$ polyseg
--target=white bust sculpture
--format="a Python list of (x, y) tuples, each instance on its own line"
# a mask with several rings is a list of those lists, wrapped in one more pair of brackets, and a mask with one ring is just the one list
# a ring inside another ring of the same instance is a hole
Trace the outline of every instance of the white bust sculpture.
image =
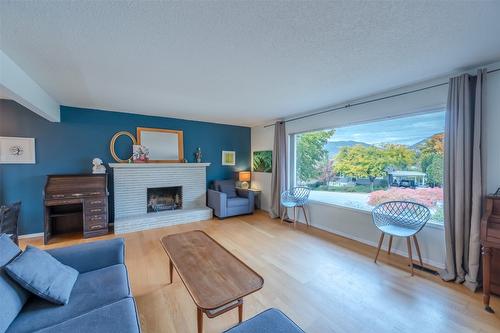
[(94, 158), (92, 162), (93, 164), (93, 174), (102, 174), (106, 173), (106, 169), (104, 165), (101, 163), (103, 163), (101, 159), (99, 158)]

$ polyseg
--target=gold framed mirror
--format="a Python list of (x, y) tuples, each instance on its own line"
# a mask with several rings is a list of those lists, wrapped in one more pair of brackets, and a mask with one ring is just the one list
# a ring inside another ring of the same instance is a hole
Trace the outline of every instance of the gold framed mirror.
[(184, 161), (183, 140), (183, 131), (153, 128), (137, 127), (137, 140), (138, 144), (147, 147), (149, 151), (149, 162), (166, 163), (178, 163)]
[(115, 151), (115, 145), (116, 141), (120, 136), (124, 135), (130, 138), (132, 142), (132, 146), (136, 144), (136, 138), (129, 132), (125, 131), (121, 131), (116, 133), (115, 133), (110, 142), (110, 151), (112, 156), (116, 162), (123, 163), (127, 163), (132, 157), (132, 156), (129, 158), (125, 160), (119, 158)]

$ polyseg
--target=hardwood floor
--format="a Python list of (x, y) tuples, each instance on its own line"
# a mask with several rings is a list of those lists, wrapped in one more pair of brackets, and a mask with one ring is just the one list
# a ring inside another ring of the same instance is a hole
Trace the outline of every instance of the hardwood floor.
[[(196, 332), (196, 307), (178, 276), (174, 273), (174, 283), (169, 285), (168, 260), (159, 240), (164, 235), (195, 229), (203, 230), (264, 277), (264, 288), (245, 298), (244, 320), (267, 308), (274, 307), (279, 308), (309, 333), (346, 332), (500, 332), (500, 302), (498, 297), (493, 297), (491, 304), (498, 313), (489, 314), (483, 310), (480, 293), (473, 294), (461, 285), (443, 282), (437, 277), (417, 270), (412, 278), (408, 271), (406, 258), (381, 252), (377, 264), (373, 263), (375, 248), (316, 229), (293, 228), (270, 219), (263, 212), (252, 215), (226, 219), (222, 221), (215, 220), (127, 234), (123, 236), (126, 240), (126, 257), (133, 293), (136, 298), (143, 332)], [(238, 322), (238, 312), (234, 310), (213, 319), (204, 318), (204, 332), (221, 332)], [(46, 247), (56, 247), (93, 240), (67, 240)], [(43, 247), (43, 239), (22, 240), (22, 245), (28, 243)], [(97, 239), (116, 237), (108, 235)]]

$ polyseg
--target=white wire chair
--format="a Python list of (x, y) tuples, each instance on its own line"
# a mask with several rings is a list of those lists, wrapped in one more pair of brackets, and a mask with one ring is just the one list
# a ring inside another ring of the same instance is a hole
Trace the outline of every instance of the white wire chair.
[(285, 191), (281, 193), (281, 204), (284, 208), (281, 218), (282, 223), (286, 214), (287, 208), (293, 208), (293, 214), (294, 216), (293, 221), (295, 226), (298, 218), (298, 214), (296, 214), (296, 208), (301, 208), (303, 212), (307, 227), (311, 226), (310, 225), (306, 213), (304, 206), (307, 202), (310, 194), (310, 189), (306, 187), (302, 187), (298, 186), (299, 187), (293, 187), (289, 190)]
[(413, 238), (419, 259), (420, 265), (423, 266), (422, 259), (416, 235), (425, 225), (429, 220), (431, 216), (430, 210), (425, 206), (414, 202), (402, 201), (390, 201), (381, 204), (375, 207), (372, 212), (372, 216), (373, 222), (378, 229), (382, 231), (379, 241), (375, 262), (376, 263), (385, 234), (390, 235), (388, 250), (388, 254), (390, 254), (392, 244), (393, 236), (406, 238), (408, 251), (409, 261), (412, 277), (414, 273), (413, 268), (411, 238)]

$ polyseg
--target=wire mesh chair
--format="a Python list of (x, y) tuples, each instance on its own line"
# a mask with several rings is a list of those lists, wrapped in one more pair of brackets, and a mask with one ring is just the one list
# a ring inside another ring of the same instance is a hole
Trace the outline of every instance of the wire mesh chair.
[(309, 223), (304, 206), (307, 202), (310, 194), (310, 189), (306, 187), (293, 187), (289, 190), (281, 193), (281, 204), (284, 208), (281, 218), (281, 222), (283, 222), (287, 209), (285, 208), (293, 208), (293, 212), (294, 216), (293, 220), (294, 226), (296, 225), (298, 214), (296, 214), (296, 208), (301, 208), (303, 212), (307, 227), (310, 227)]
[(392, 244), (393, 236), (406, 238), (408, 251), (409, 261), (412, 277), (413, 275), (413, 266), (412, 253), (411, 238), (413, 238), (419, 259), (420, 265), (423, 266), (421, 255), (416, 235), (425, 225), (429, 221), (431, 214), (429, 209), (423, 205), (414, 202), (402, 201), (389, 201), (381, 204), (375, 207), (372, 212), (372, 216), (373, 222), (378, 229), (382, 231), (379, 241), (375, 262), (376, 263), (385, 234), (390, 235), (388, 250), (388, 254), (390, 254)]

